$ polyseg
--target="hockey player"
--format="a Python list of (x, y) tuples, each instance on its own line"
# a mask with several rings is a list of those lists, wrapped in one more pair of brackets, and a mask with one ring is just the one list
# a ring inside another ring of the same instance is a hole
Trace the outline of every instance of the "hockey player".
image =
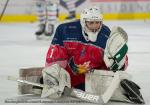
[(76, 18), (76, 8), (84, 2), (86, 1), (84, 0), (60, 0), (60, 5), (64, 6), (68, 11), (69, 12), (69, 16), (65, 18), (67, 19), (71, 19), (71, 20)]
[(57, 18), (57, 4), (53, 2), (50, 0), (37, 0), (36, 6), (37, 8), (37, 14), (39, 23), (38, 26), (39, 29), (37, 30), (35, 34), (36, 34), (37, 38), (37, 39), (41, 39), (45, 38), (48, 39), (46, 38), (50, 39), (48, 38), (53, 34), (54, 30), (54, 24), (56, 24)]
[[(110, 74), (108, 77), (111, 77), (113, 72), (119, 73), (119, 79), (115, 81), (122, 85), (123, 91), (119, 92), (119, 97), (124, 97), (119, 101), (124, 101), (136, 103), (145, 103), (141, 95), (139, 90), (139, 86), (127, 79), (130, 77), (123, 72), (115, 72), (118, 71), (123, 71), (127, 68), (128, 62), (127, 55), (127, 34), (121, 27), (113, 28), (111, 32), (107, 26), (103, 24), (103, 17), (98, 7), (90, 7), (86, 9), (81, 13), (80, 20), (68, 23), (61, 24), (57, 27), (55, 35), (48, 50), (46, 58), (46, 66), (44, 70), (43, 69), (43, 74), (44, 84), (49, 84), (53, 91), (45, 92), (43, 88), (42, 96), (48, 96), (57, 92), (54, 97), (61, 96), (57, 94), (62, 92), (65, 86), (70, 87), (76, 88), (85, 91), (87, 90), (85, 86), (85, 80), (88, 80), (85, 77), (86, 74), (94, 70), (99, 71), (103, 70), (106, 71), (110, 71), (111, 73), (107, 72), (103, 75)], [(96, 79), (90, 79), (92, 85)], [(104, 89), (107, 88), (108, 84), (102, 88)], [(95, 85), (100, 82), (100, 78)], [(103, 81), (103, 83), (107, 83), (109, 81)], [(113, 83), (116, 84), (116, 88), (119, 87), (115, 82)], [(103, 80), (108, 80), (107, 78)], [(100, 84), (101, 86), (104, 84)], [(88, 77), (91, 78), (91, 76)], [(70, 79), (71, 83), (69, 81)], [(99, 88), (101, 87), (96, 87)]]
[[(57, 27), (55, 35), (52, 41), (46, 57), (46, 66), (50, 66), (56, 63), (67, 70), (69, 73), (71, 77), (71, 85), (76, 88), (80, 88), (80, 89), (84, 90), (84, 73), (85, 73), (93, 69), (103, 69), (108, 70), (108, 68), (105, 63), (103, 58), (104, 56), (104, 51), (106, 47), (106, 43), (111, 31), (110, 30), (107, 26), (103, 24), (103, 17), (99, 9), (95, 7), (90, 7), (92, 8), (85, 9), (81, 14), (81, 18), (79, 22), (79, 20), (74, 22), (63, 24), (62, 24)], [(127, 56), (125, 62), (120, 66), (122, 66), (120, 69), (124, 70), (127, 66)]]
[[(76, 18), (76, 8), (75, 3), (78, 1), (76, 0), (62, 0), (62, 1), (66, 3), (67, 8), (69, 12), (69, 16), (65, 19), (72, 19)], [(59, 1), (61, 2), (61, 0)]]

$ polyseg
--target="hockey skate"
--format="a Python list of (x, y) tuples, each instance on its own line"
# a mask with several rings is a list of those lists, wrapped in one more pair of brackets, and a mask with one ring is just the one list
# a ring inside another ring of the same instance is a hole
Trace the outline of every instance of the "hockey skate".
[(75, 11), (70, 12), (70, 15), (67, 17), (66, 18), (67, 20), (71, 20), (76, 18), (76, 16)]
[(145, 102), (140, 92), (140, 87), (135, 83), (129, 80), (125, 79), (123, 79), (120, 83), (122, 88), (123, 88), (125, 92), (124, 93), (125, 96), (132, 102), (138, 104), (145, 104)]
[(43, 39), (43, 35), (42, 35), (45, 31), (45, 24), (40, 24), (39, 27), (38, 31), (35, 33), (37, 40), (39, 40)]
[(54, 29), (54, 25), (49, 23), (47, 23), (45, 28), (44, 35), (45, 35), (44, 38), (45, 40), (49, 40), (52, 35), (53, 35)]

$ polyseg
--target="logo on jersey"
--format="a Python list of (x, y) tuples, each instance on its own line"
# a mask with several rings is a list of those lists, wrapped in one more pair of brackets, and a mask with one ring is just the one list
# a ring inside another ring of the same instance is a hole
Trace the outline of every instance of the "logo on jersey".
[(78, 64), (80, 65), (75, 64), (74, 61), (73, 56), (70, 60), (69, 64), (73, 72), (73, 73), (78, 74), (76, 73), (81, 74), (88, 72), (91, 68), (90, 67), (90, 61), (85, 62), (82, 64)]

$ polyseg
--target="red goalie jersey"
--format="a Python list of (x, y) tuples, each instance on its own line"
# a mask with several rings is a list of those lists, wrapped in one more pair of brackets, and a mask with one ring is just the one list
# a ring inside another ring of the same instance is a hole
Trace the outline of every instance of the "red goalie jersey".
[[(111, 31), (110, 30), (108, 27), (103, 24), (101, 28), (101, 30), (98, 34), (98, 36), (96, 42), (87, 41), (83, 35), (82, 28), (80, 24), (80, 21), (76, 21), (74, 22), (73, 22), (62, 24), (57, 27), (55, 35), (52, 41), (49, 49), (47, 53), (46, 60), (46, 66), (49, 66), (56, 63), (60, 65), (62, 67), (69, 72), (71, 79), (71, 83), (72, 87), (79, 88), (83, 90), (84, 90), (85, 74), (84, 75), (85, 71), (84, 68), (88, 68), (88, 70), (96, 69), (103, 70), (108, 70), (103, 59), (104, 55), (104, 50), (106, 46), (106, 43)], [(127, 58), (124, 67), (125, 69), (127, 65)]]

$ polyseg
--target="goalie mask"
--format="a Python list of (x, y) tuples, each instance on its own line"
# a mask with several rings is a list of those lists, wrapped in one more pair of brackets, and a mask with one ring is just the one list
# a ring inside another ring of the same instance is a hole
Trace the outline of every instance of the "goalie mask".
[(99, 8), (97, 7), (91, 7), (89, 8), (88, 8), (82, 11), (84, 12), (81, 13), (80, 20), (80, 24), (81, 22), (83, 37), (84, 35), (85, 39), (89, 41), (89, 40), (93, 42), (95, 42), (97, 38), (98, 34), (100, 31), (101, 30), (103, 17), (101, 13)]

